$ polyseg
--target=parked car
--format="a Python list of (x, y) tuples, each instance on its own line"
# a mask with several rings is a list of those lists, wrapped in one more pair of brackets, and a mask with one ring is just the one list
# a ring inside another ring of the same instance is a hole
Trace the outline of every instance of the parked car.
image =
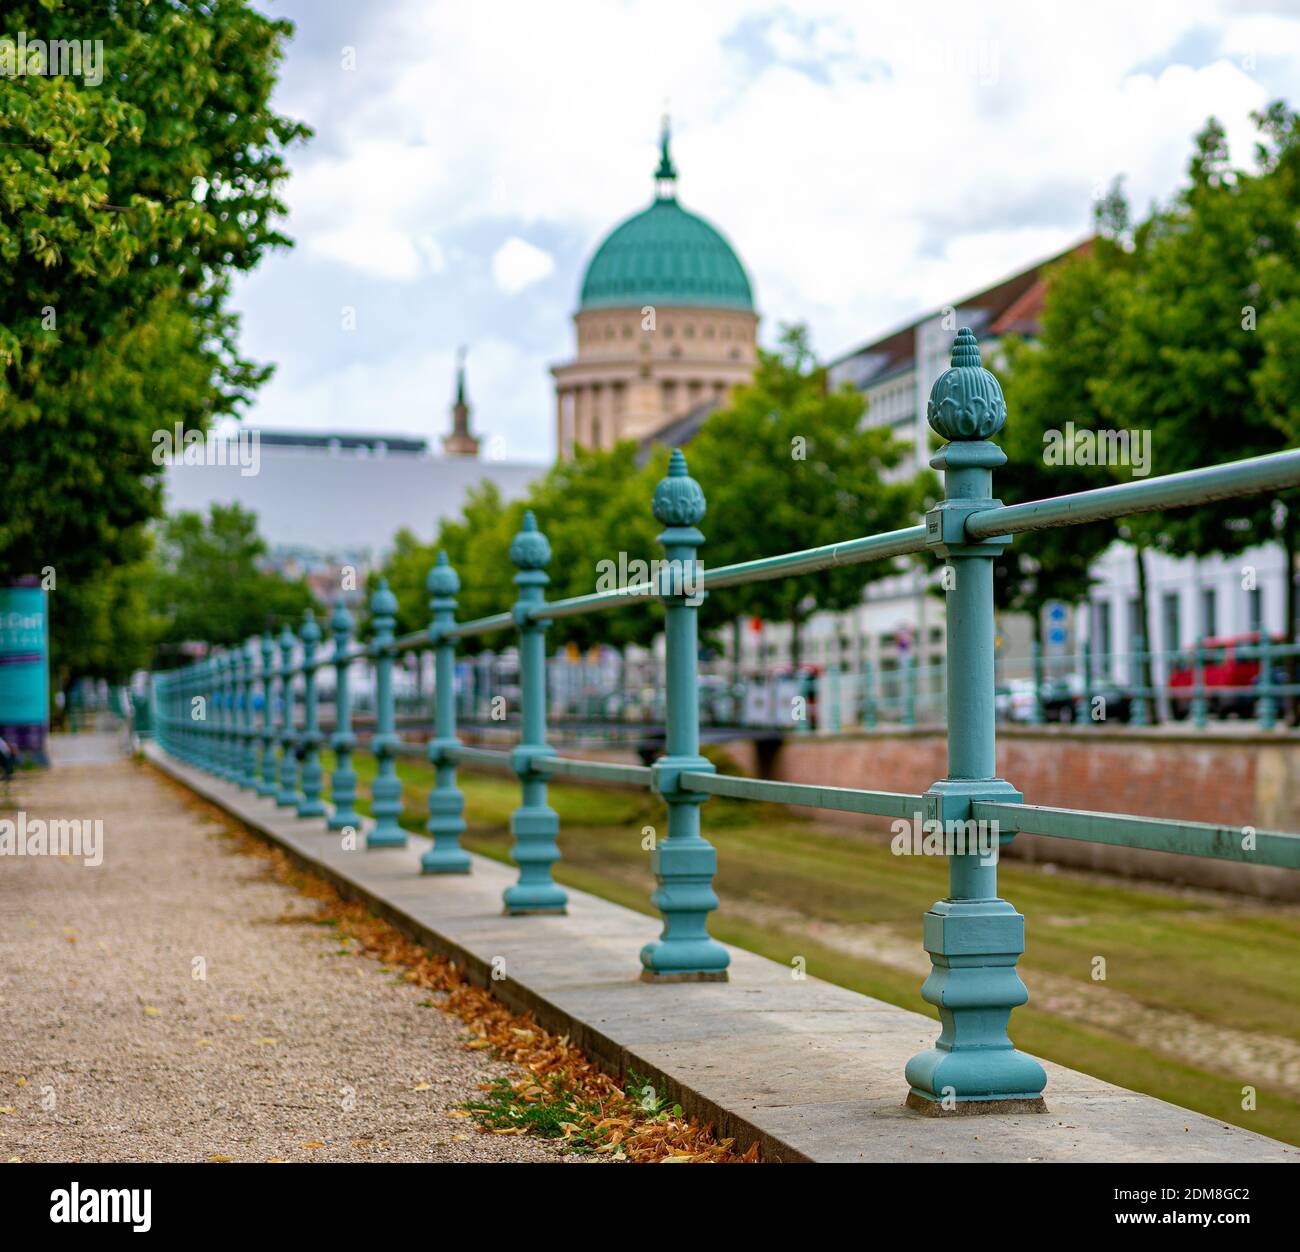
[[(1203, 643), (1203, 682), (1209, 715), (1217, 718), (1236, 717), (1247, 719), (1256, 716), (1257, 692), (1261, 669), (1260, 659), (1247, 650), (1258, 647), (1262, 636), (1257, 631), (1237, 636), (1207, 638)], [(1195, 692), (1195, 661), (1193, 652), (1187, 652), (1171, 667), (1168, 683), (1171, 713), (1175, 719), (1184, 719), (1189, 715)], [(1285, 670), (1275, 663), (1271, 672), (1276, 686), (1286, 682)], [(1285, 644), (1283, 636), (1273, 636), (1274, 643)]]
[[(1072, 674), (1046, 681), (1043, 685), (1042, 704), (1044, 721), (1073, 722), (1087, 722), (1092, 720), (1092, 707), (1084, 708), (1085, 696), (1081, 675)], [(1104, 699), (1104, 720), (1127, 723), (1132, 716), (1132, 694), (1110, 680), (1094, 677), (1090, 693), (1093, 700)]]
[(1010, 722), (1027, 723), (1031, 722), (1034, 697), (1034, 683), (1032, 679), (1023, 678), (1011, 680), (995, 691), (995, 710), (997, 717)]

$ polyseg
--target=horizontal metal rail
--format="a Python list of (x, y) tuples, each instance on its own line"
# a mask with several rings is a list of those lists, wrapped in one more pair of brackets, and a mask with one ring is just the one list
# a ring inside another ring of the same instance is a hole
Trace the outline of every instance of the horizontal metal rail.
[(972, 804), (972, 816), (977, 821), (998, 822), (999, 831), (1043, 835), (1088, 842), (1286, 868), (1300, 868), (1300, 835), (1211, 824), (1105, 813), (1037, 805), (977, 801)]
[(648, 787), (652, 776), (651, 767), (611, 762), (605, 762), (555, 756), (557, 757), (535, 757), (533, 764), (537, 772), (549, 776), (558, 776), (631, 783)]
[(511, 751), (507, 750), (494, 750), (475, 748), (463, 745), (458, 745), (445, 748), (447, 756), (459, 763), (469, 764), (491, 769), (513, 772), (514, 768)]
[(1293, 450), (1170, 475), (976, 512), (967, 517), (964, 531), (969, 538), (978, 539), (1077, 524), (1176, 507), (1180, 507), (1300, 485), (1300, 450)]
[(480, 634), (490, 633), (511, 628), (517, 624), (513, 615), (509, 611), (456, 624), (440, 632), (443, 638), (462, 638)]
[[(926, 526), (920, 525), (900, 530), (757, 560), (701, 570), (700, 587), (706, 591), (915, 553), (925, 549)], [(658, 587), (648, 580), (617, 589), (547, 602), (533, 609), (529, 615), (532, 620), (556, 619), (621, 608), (633, 601), (658, 598)]]
[(914, 794), (884, 792), (760, 780), (702, 772), (688, 771), (680, 775), (681, 784), (689, 790), (727, 797), (821, 808), (831, 810), (891, 817), (911, 818), (921, 811), (922, 796)]

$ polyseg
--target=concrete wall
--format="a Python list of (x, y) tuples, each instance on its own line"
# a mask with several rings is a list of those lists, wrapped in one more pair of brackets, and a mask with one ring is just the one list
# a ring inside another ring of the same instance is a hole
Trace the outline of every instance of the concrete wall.
[[(1102, 731), (1051, 726), (1037, 729), (999, 728), (998, 773), (1022, 791), (1029, 803), (1300, 832), (1300, 735), (1214, 732), (1196, 733), (1112, 727)], [(752, 740), (722, 744), (746, 772), (783, 781), (919, 793), (946, 774), (946, 742), (940, 729), (918, 728), (911, 731), (895, 729), (831, 737), (787, 738), (775, 752), (761, 752)], [(1300, 900), (1300, 874), (1292, 871), (1038, 836), (1018, 835), (1008, 851), (1009, 856), (1210, 888), (1233, 890), (1265, 898)], [(888, 829), (888, 820), (819, 811), (818, 818)]]

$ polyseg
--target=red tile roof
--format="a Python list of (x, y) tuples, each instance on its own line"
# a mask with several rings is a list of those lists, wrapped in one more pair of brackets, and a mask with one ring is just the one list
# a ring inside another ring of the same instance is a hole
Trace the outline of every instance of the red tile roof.
[[(1034, 335), (1037, 331), (1046, 291), (1046, 272), (1053, 264), (1074, 254), (1086, 252), (1091, 246), (1091, 239), (1087, 239), (984, 290), (952, 303), (951, 307), (961, 310), (979, 309), (986, 313), (981, 334), (998, 337), (1010, 333)], [(837, 365), (859, 356), (881, 357), (880, 364), (871, 374), (877, 376), (892, 372), (912, 359), (915, 349), (915, 334), (917, 327), (939, 315), (942, 310), (934, 310), (883, 337), (844, 354), (830, 364)]]

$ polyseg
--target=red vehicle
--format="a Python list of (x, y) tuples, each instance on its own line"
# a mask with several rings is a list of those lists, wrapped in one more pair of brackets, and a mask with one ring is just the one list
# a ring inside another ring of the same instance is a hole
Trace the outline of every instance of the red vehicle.
[[(1202, 653), (1204, 672), (1203, 682), (1209, 715), (1222, 718), (1234, 715), (1243, 718), (1254, 717), (1261, 663), (1252, 650), (1259, 645), (1261, 635), (1255, 632), (1238, 636), (1210, 638), (1203, 641)], [(1187, 651), (1171, 667), (1169, 681), (1171, 713), (1180, 720), (1188, 716), (1195, 691), (1194, 654)], [(1274, 683), (1286, 681), (1274, 664)], [(1283, 636), (1274, 636), (1273, 642), (1280, 645), (1286, 643)]]

